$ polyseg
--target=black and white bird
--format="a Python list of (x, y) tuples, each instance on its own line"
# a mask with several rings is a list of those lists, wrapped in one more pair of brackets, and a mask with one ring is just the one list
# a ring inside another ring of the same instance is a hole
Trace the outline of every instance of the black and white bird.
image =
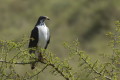
[[(45, 20), (49, 20), (50, 19), (46, 16), (40, 16), (34, 28), (31, 32), (31, 34), (29, 44), (28, 48), (29, 47), (30, 48), (29, 53), (31, 54), (32, 53), (36, 54), (37, 47), (39, 50), (40, 48), (45, 49), (46, 49), (50, 41), (50, 35), (49, 28), (46, 26), (45, 21)], [(41, 52), (37, 53), (37, 56), (39, 60), (42, 60), (43, 58), (41, 54)], [(31, 69), (34, 69), (35, 67), (35, 63), (32, 63), (31, 65)], [(31, 48), (35, 48), (36, 49), (31, 49)]]

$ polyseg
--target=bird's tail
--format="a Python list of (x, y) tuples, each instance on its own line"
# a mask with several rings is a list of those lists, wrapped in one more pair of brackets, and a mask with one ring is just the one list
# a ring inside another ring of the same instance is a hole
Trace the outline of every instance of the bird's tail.
[[(33, 62), (32, 61), (31, 66), (32, 71), (35, 67), (35, 63), (37, 62)], [(29, 50), (30, 55), (31, 54), (35, 54), (35, 50)], [(30, 61), (32, 58), (33, 57), (30, 57)]]
[[(37, 53), (38, 59), (40, 62), (43, 62), (43, 57), (41, 53), (41, 51), (38, 55)], [(36, 62), (34, 62), (31, 64), (31, 68), (32, 70), (36, 68), (35, 67)]]
[(32, 70), (35, 69), (35, 62), (31, 64), (31, 68)]

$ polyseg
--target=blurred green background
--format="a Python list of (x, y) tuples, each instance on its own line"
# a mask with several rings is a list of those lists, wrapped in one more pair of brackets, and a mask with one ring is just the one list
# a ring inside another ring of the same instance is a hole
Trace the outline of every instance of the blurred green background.
[[(107, 53), (109, 54), (111, 52), (107, 45), (108, 40), (105, 35), (108, 31), (112, 30), (115, 25), (114, 26), (114, 21), (120, 19), (120, 9), (119, 4), (120, 6), (120, 0), (0, 0), (0, 39), (3, 40), (14, 40), (19, 41), (22, 37), (24, 35), (30, 36), (30, 33), (34, 26), (39, 16), (43, 15), (44, 16), (48, 16), (51, 20), (46, 22), (46, 25), (50, 28), (51, 36), (51, 41), (48, 48), (53, 52), (59, 57), (61, 58), (65, 58), (67, 56), (66, 53), (67, 52), (63, 46), (63, 43), (66, 41), (70, 42), (77, 39), (80, 41), (80, 46), (82, 50), (84, 50), (95, 59), (97, 58), (96, 56), (100, 53)], [(53, 76), (49, 74), (47, 70), (46, 72), (40, 75), (41, 79), (42, 80), (61, 80), (64, 79), (58, 76)], [(21, 73), (24, 72), (23, 68), (28, 68), (28, 65), (27, 67), (21, 66), (19, 69)], [(45, 74), (49, 75), (47, 76), (47, 78)]]

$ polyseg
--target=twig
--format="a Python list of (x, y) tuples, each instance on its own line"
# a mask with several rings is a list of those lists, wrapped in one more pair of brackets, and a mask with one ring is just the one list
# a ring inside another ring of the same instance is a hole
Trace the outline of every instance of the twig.
[[(30, 79), (34, 77), (45, 70), (47, 68), (48, 64), (46, 64), (46, 66), (41, 70), (37, 73), (28, 78), (27, 79)], [(25, 79), (25, 80), (26, 80), (26, 79)]]
[[(49, 66), (53, 67), (57, 72), (67, 80), (71, 80), (69, 78), (64, 75), (62, 71), (60, 71), (57, 67), (56, 68), (54, 64), (50, 63), (46, 63), (42, 61), (40, 61), (41, 63), (46, 64)], [(48, 61), (47, 60), (47, 62), (48, 62)]]
[(63, 74), (62, 71), (60, 71), (57, 67), (56, 68), (54, 64), (48, 64), (51, 66), (60, 74), (62, 75), (60, 76), (62, 76), (67, 80), (71, 80)]
[[(101, 76), (103, 74), (99, 72), (94, 69), (83, 57), (82, 59), (87, 65), (88, 63), (88, 65), (94, 72), (95, 73)], [(103, 77), (107, 78), (105, 79), (112, 80), (110, 77), (106, 76)]]
[(22, 65), (26, 64), (30, 64), (34, 62), (40, 62), (38, 61), (25, 62), (14, 62), (16, 63), (7, 61), (1, 60), (0, 61), (0, 62), (5, 63), (14, 64), (18, 64)]
[(29, 78), (29, 79), (40, 73), (42, 71), (48, 66), (50, 66), (54, 68), (57, 72), (67, 80), (69, 80), (69, 78), (64, 75), (62, 71), (61, 71), (56, 67), (55, 66), (55, 65), (50, 63), (46, 63), (42, 61), (38, 60), (37, 61), (25, 62), (14, 62), (16, 63), (7, 61), (1, 60), (0, 61), (0, 62), (5, 63), (13, 64), (17, 64), (21, 65), (30, 64), (34, 62), (40, 62), (44, 64), (47, 64), (41, 71), (34, 75)]

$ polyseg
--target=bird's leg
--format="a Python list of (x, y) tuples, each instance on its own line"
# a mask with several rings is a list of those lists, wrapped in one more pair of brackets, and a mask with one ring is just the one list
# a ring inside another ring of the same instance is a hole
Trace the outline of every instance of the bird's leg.
[(44, 60), (43, 55), (42, 57), (41, 51), (38, 56), (38, 60), (41, 62), (45, 61)]

